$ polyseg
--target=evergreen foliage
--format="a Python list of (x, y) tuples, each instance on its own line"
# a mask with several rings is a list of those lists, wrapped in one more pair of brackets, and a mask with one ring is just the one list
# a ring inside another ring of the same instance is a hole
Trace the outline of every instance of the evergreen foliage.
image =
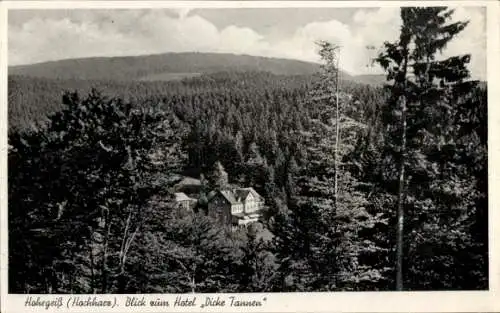
[[(449, 23), (452, 9), (430, 8), (401, 8), (403, 24), (399, 41), (386, 43), (377, 60), (387, 71), (388, 85), (385, 89), (338, 80), (335, 50), (327, 43), (322, 43), (323, 64), (318, 75), (279, 75), (263, 72), (213, 72), (177, 81), (159, 82), (58, 80), (9, 76), (9, 285), (11, 293), (138, 293), (336, 291), (404, 290), (484, 289), (488, 287), (487, 89), (468, 78), (468, 55), (441, 59), (439, 53), (453, 37), (466, 27), (466, 22)], [(265, 198), (266, 208), (263, 221), (233, 232), (206, 215), (211, 190), (235, 186), (252, 187)], [(173, 201), (174, 187), (184, 175), (201, 178), (196, 212), (181, 211)], [(64, 94), (60, 102), (61, 90), (78, 90)], [(91, 89), (97, 84), (102, 93)]]
[[(485, 207), (476, 205), (482, 196), (475, 182), (486, 178), (476, 176), (462, 160), (468, 149), (473, 146), (480, 151), (486, 151), (485, 141), (480, 141), (480, 128), (464, 130), (469, 121), (461, 118), (469, 97), (474, 94), (477, 82), (468, 80), (469, 74), (466, 66), (470, 59), (470, 55), (456, 56), (438, 60), (438, 53), (445, 48), (448, 42), (466, 27), (467, 22), (449, 22), (454, 11), (443, 7), (403, 8), (401, 12), (403, 23), (399, 42), (386, 44), (377, 61), (388, 71), (388, 80), (393, 82), (390, 99), (385, 109), (383, 121), (388, 130), (384, 137), (385, 168), (391, 168), (391, 164), (397, 164), (400, 168), (387, 172), (384, 179), (390, 193), (397, 194), (399, 201), (398, 218), (401, 224), (398, 230), (398, 254), (397, 265), (405, 275), (398, 278), (398, 288), (403, 288), (403, 282), (407, 281), (407, 289), (425, 289), (431, 285), (441, 289), (459, 288), (463, 286), (456, 278), (473, 276), (464, 269), (455, 275), (447, 274), (459, 270), (462, 264), (470, 264), (472, 255), (464, 251), (471, 249), (484, 251), (473, 257), (485, 273), (486, 246), (472, 239), (469, 227), (475, 223), (476, 214), (484, 215)], [(475, 113), (484, 117), (484, 107)]]

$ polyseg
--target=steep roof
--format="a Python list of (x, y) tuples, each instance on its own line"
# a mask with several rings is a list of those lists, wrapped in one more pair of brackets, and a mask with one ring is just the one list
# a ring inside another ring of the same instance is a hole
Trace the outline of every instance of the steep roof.
[(229, 190), (220, 190), (220, 192), (232, 205), (242, 203), (236, 199), (233, 193)]
[(177, 182), (173, 187), (173, 191), (180, 193), (184, 193), (188, 195), (193, 196), (199, 194), (201, 190), (201, 183), (199, 179), (194, 178), (186, 176)]
[(213, 190), (209, 192), (207, 196), (207, 200), (209, 201), (218, 193), (217, 190)]
[(262, 198), (253, 188), (249, 187), (247, 188), (240, 188), (229, 190), (219, 190), (210, 192), (208, 196), (208, 200), (211, 201), (212, 198), (218, 193), (219, 193), (232, 205), (238, 204), (242, 204), (245, 200), (249, 194), (251, 194), (257, 199), (261, 200)]
[(250, 192), (249, 190), (241, 188), (237, 189), (236, 188), (233, 192), (235, 196), (236, 199), (241, 202), (242, 201), (244, 201)]
[(178, 201), (188, 201), (195, 200), (189, 197), (184, 193), (180, 192), (181, 193), (175, 193), (175, 200)]
[(192, 177), (186, 176), (181, 180), (181, 181), (176, 184), (179, 185), (201, 185), (201, 181), (198, 179)]
[(249, 187), (245, 188), (239, 188), (234, 190), (235, 196), (241, 200), (239, 201), (243, 201), (247, 198), (248, 194), (252, 194), (256, 199), (262, 199), (262, 198), (252, 187)]

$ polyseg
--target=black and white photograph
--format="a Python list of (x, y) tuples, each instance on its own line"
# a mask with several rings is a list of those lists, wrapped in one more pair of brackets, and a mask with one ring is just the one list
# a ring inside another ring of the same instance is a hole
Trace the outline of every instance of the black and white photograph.
[(489, 237), (488, 99), (487, 6), (423, 6), (412, 5), (323, 7), (197, 7), (8, 9), (7, 36), (8, 145), (4, 153), (7, 160), (8, 294), (219, 294), (396, 291), (488, 291), (491, 287)]

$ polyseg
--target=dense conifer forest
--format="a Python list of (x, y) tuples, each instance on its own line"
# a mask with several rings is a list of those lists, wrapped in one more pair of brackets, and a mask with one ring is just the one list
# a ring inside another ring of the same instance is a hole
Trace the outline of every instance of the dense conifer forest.
[[(487, 86), (469, 79), (467, 54), (439, 61), (433, 55), (465, 27), (466, 23), (445, 24), (451, 14), (446, 8), (402, 8), (402, 33), (398, 41), (386, 44), (376, 60), (386, 71), (386, 86), (369, 85), (337, 77), (336, 48), (327, 42), (318, 43), (323, 62), (315, 74), (279, 74), (262, 71), (217, 71), (170, 81), (137, 81), (62, 79), (9, 75), (9, 292), (16, 293), (149, 293), (416, 290), (471, 290), (488, 289)], [(208, 192), (223, 180), (232, 185), (251, 186), (265, 199), (265, 218), (260, 222), (232, 232), (205, 214)], [(199, 178), (202, 186), (196, 210), (190, 214), (175, 207), (171, 190), (184, 176)]]

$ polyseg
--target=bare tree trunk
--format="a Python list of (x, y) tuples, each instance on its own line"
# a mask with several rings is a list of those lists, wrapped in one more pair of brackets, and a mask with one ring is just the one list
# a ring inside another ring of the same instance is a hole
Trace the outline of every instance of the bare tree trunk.
[[(337, 231), (337, 219), (336, 217), (338, 209), (338, 185), (339, 159), (340, 131), (340, 123), (339, 100), (339, 78), (340, 72), (339, 67), (339, 63), (340, 47), (337, 47), (334, 51), (336, 60), (335, 71), (335, 103), (336, 107), (335, 128), (335, 140), (334, 163), (334, 204), (333, 219), (334, 221), (333, 226), (333, 230), (335, 234)], [(336, 275), (333, 279), (333, 284), (337, 286), (337, 278)], [(338, 263), (338, 260), (334, 261)]]
[(119, 293), (124, 293), (126, 286), (125, 267), (129, 250), (140, 228), (141, 224), (139, 222), (131, 234), (130, 231), (132, 220), (132, 215), (133, 211), (130, 209), (125, 228), (123, 235), (122, 241), (119, 253), (119, 271), (117, 276), (119, 277), (119, 282), (118, 289)]
[(334, 192), (335, 210), (337, 210), (338, 200), (338, 161), (338, 154), (340, 137), (339, 134), (339, 123), (340, 125), (339, 116), (339, 96), (338, 92), (339, 88), (339, 73), (340, 75), (339, 66), (339, 53), (337, 53), (335, 57), (336, 57), (336, 84), (335, 88), (336, 106), (336, 135), (335, 146), (334, 165), (335, 169), (334, 180)]
[(132, 210), (130, 210), (127, 218), (125, 227), (123, 235), (119, 253), (119, 267), (121, 272), (123, 272), (124, 266), (125, 252), (127, 244), (128, 238), (127, 238), (130, 226), (132, 215)]
[(105, 224), (107, 227), (107, 229), (104, 241), (102, 267), (102, 284), (101, 288), (103, 294), (107, 292), (108, 279), (109, 271), (107, 263), (108, 257), (108, 246), (110, 237), (111, 229), (111, 223), (108, 218), (108, 215), (106, 218)]
[(407, 115), (406, 90), (406, 80), (408, 61), (408, 51), (406, 51), (403, 70), (404, 75), (403, 91), (400, 103), (401, 103), (401, 118), (402, 132), (401, 139), (399, 172), (398, 201), (397, 208), (396, 245), (396, 290), (401, 292), (404, 288), (403, 267), (404, 253), (404, 213), (405, 193), (405, 173), (406, 151), (406, 146), (407, 136), (406, 132), (407, 124), (407, 120), (406, 113)]
[(402, 133), (401, 156), (400, 166), (399, 173), (399, 189), (398, 196), (397, 219), (397, 236), (396, 259), (396, 267), (397, 271), (396, 276), (396, 290), (401, 291), (403, 290), (403, 243), (404, 221), (404, 213), (405, 191), (404, 193), (405, 185), (405, 171), (406, 137), (406, 101), (403, 96), (402, 105), (402, 120), (403, 128)]
[(91, 276), (91, 293), (94, 294), (96, 293), (95, 273), (94, 267), (95, 265), (93, 249), (93, 243), (91, 238), (89, 245), (90, 262)]
[(194, 293), (196, 292), (196, 284), (195, 280), (194, 273), (193, 274), (191, 277), (191, 283), (190, 281), (191, 287), (191, 292)]

